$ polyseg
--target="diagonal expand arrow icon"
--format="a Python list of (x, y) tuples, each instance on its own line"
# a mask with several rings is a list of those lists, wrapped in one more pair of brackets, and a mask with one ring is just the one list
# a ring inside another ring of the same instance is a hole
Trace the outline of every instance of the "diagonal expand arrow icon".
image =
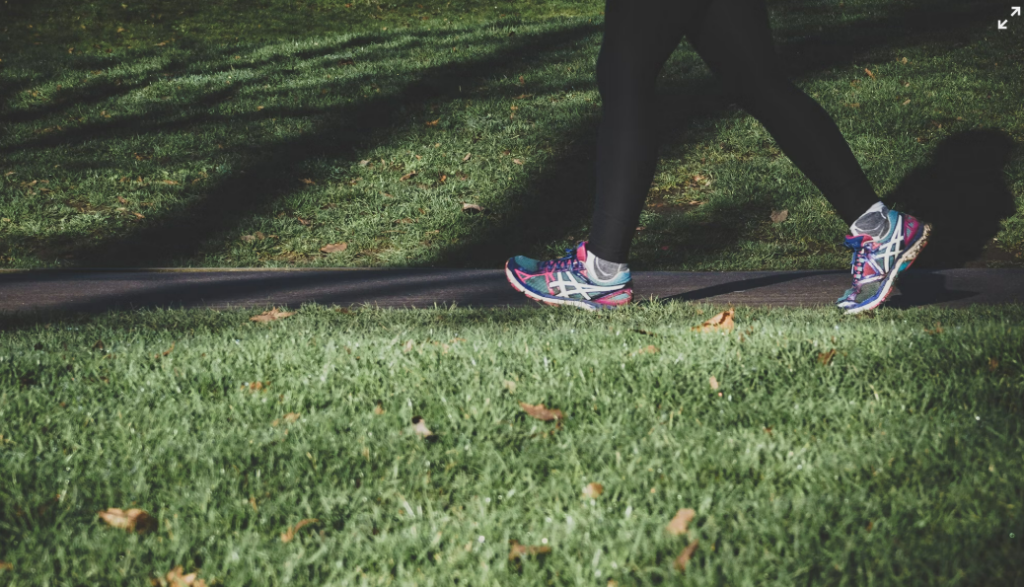
[(1012, 10), (1011, 16), (1020, 16), (1021, 14), (1021, 7), (1019, 6), (1016, 6), (1012, 7), (1013, 11)]
[(999, 31), (1000, 30), (1006, 30), (1007, 26), (1008, 20), (1003, 20), (1001, 21), (997, 21)]

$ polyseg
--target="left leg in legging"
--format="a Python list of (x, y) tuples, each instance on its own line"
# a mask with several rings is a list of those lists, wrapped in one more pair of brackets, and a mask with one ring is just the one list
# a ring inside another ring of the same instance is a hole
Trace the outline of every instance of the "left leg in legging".
[(851, 224), (879, 199), (834, 121), (820, 105), (787, 79), (774, 48), (765, 0), (712, 0), (696, 26), (686, 32), (688, 40), (737, 103), (760, 121), (795, 165), (817, 186), (847, 224)]

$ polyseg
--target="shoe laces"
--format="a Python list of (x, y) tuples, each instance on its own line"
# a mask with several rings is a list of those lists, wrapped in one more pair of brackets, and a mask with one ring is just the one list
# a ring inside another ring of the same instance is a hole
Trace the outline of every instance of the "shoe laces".
[(855, 251), (851, 262), (852, 269), (851, 270), (855, 284), (863, 279), (864, 269), (865, 265), (868, 261), (871, 251), (870, 243), (862, 243), (861, 245), (852, 247)]
[(540, 267), (544, 272), (563, 271), (582, 271), (582, 263), (576, 257), (575, 249), (565, 249), (567, 255), (561, 258), (547, 261), (541, 263)]

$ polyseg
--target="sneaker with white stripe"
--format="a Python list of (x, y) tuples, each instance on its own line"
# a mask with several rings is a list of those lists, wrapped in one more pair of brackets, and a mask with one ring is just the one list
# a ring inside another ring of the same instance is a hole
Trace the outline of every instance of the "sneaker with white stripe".
[(586, 241), (582, 241), (573, 249), (567, 249), (567, 256), (558, 259), (542, 261), (522, 256), (513, 257), (506, 262), (506, 277), (511, 285), (531, 299), (551, 305), (571, 305), (590, 310), (596, 310), (619, 307), (629, 303), (632, 299), (632, 280), (628, 270), (622, 272), (610, 283), (596, 283), (589, 278), (586, 264), (587, 256)]

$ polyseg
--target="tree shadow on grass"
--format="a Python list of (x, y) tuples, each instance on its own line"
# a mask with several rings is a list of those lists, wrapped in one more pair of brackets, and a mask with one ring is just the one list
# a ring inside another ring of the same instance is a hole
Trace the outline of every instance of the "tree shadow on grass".
[[(536, 35), (520, 35), (481, 58), (426, 68), (397, 92), (371, 100), (320, 111), (294, 111), (288, 115), (319, 115), (327, 122), (316, 131), (294, 139), (254, 147), (235, 172), (212, 185), (195, 204), (136, 227), (129, 233), (79, 248), (74, 259), (79, 266), (154, 266), (187, 263), (202, 251), (205, 244), (300, 188), (295, 179), (307, 163), (314, 160), (355, 160), (359, 154), (386, 142), (398, 129), (407, 126), (401, 111), (406, 104), (428, 101), (452, 101), (467, 97), (456, 88), (516, 74), (522, 69), (522, 55), (536, 55), (566, 47), (600, 32), (599, 24), (583, 24)], [(507, 194), (497, 216), (481, 223), (475, 235), (441, 250), (430, 265), (454, 267), (495, 267), (513, 253), (538, 252), (545, 246), (580, 230), (588, 220), (593, 202), (593, 174), (597, 116), (590, 116), (577, 128), (562, 136), (562, 144), (570, 147), (545, 165), (545, 170), (532, 176), (526, 188)], [(929, 12), (917, 7), (820, 32), (810, 39), (784, 39), (777, 44), (784, 61), (791, 64), (793, 78), (810, 76), (824, 68), (847, 64), (852, 60), (922, 43), (937, 36), (976, 34), (987, 22), (988, 14), (979, 7), (959, 11), (958, 19), (943, 18), (943, 11), (931, 6)], [(669, 86), (661, 102), (689, 105), (665, 112), (665, 128), (680, 130), (668, 139), (668, 148), (685, 144), (685, 131), (695, 117), (723, 117), (730, 103), (707, 74), (694, 83), (676, 82)], [(735, 234), (694, 244), (706, 254), (729, 248), (740, 235)], [(729, 226), (737, 209), (720, 205), (706, 221), (712, 227)], [(143, 132), (158, 132), (204, 122), (201, 114), (184, 120), (151, 124)], [(64, 140), (87, 140), (81, 133), (45, 138), (46, 145), (57, 146)], [(139, 120), (125, 120), (116, 132), (139, 132)], [(325, 46), (318, 56), (328, 54), (333, 48)]]

